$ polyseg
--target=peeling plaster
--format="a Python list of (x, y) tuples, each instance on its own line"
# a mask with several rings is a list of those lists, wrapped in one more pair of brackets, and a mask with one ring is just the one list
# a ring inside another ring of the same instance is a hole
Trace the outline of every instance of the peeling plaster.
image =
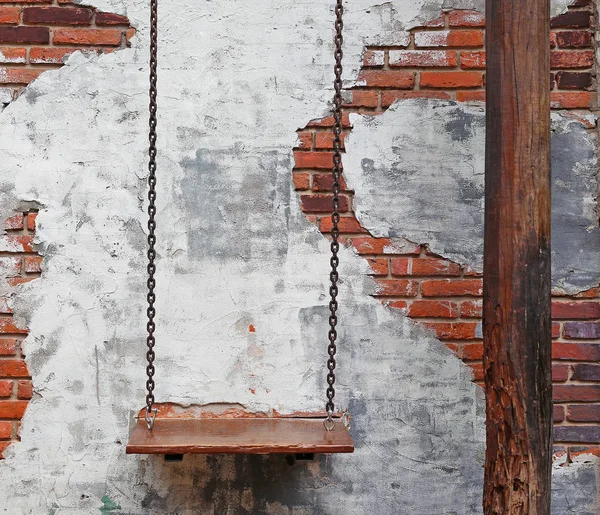
[[(344, 169), (349, 185), (355, 192), (355, 212), (362, 225), (374, 235), (406, 238), (419, 243), (428, 243), (433, 252), (482, 270), (483, 250), (485, 115), (483, 107), (458, 104), (454, 102), (422, 99), (396, 103), (384, 113), (373, 117), (352, 115), (353, 129), (346, 141), (346, 153), (343, 158)], [(552, 252), (553, 286), (571, 294), (594, 287), (600, 282), (600, 229), (597, 210), (598, 178), (597, 136), (562, 113), (553, 113), (552, 131), (553, 209)]]
[[(375, 507), (383, 513), (480, 514), (484, 430), (482, 393), (471, 381), (471, 371), (427, 331), (366, 295), (372, 285), (363, 260), (347, 250), (342, 251), (338, 405), (352, 410), (357, 451), (353, 456), (320, 456), (313, 462), (290, 464), (278, 456), (189, 456), (182, 464), (166, 464), (161, 458), (124, 455), (130, 415), (140, 409), (144, 394), (144, 221), (146, 130), (146, 2), (96, 1), (99, 9), (126, 14), (139, 30), (133, 48), (101, 56), (73, 54), (62, 69), (44, 73), (0, 115), (0, 160), (3, 164), (0, 210), (3, 220), (23, 200), (43, 203), (36, 237), (46, 262), (43, 277), (22, 287), (15, 308), (31, 329), (24, 346), (36, 393), (22, 422), (21, 442), (10, 447), (0, 465), (0, 507), (4, 512), (79, 514), (118, 509), (133, 514), (257, 512), (262, 513), (367, 513)], [(324, 395), (328, 243), (300, 211), (291, 181), (292, 153), (297, 127), (327, 111), (331, 96), (332, 14), (330, 2), (257, 2), (250, 11), (242, 1), (200, 3), (176, 0), (161, 10), (158, 305), (157, 400), (189, 404), (234, 403), (259, 412), (274, 409), (284, 412), (321, 409)], [(441, 2), (389, 2), (377, 9), (362, 0), (348, 5), (346, 45), (346, 82), (355, 80), (365, 44), (394, 38), (441, 7)]]

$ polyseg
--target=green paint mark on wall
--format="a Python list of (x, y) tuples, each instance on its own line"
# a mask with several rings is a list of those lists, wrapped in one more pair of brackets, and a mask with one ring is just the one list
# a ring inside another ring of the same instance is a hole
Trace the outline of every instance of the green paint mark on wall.
[(104, 495), (101, 500), (101, 501), (104, 505), (100, 508), (100, 512), (104, 515), (105, 515), (114, 510), (122, 509), (121, 508), (121, 506), (117, 504), (113, 501), (106, 495)]

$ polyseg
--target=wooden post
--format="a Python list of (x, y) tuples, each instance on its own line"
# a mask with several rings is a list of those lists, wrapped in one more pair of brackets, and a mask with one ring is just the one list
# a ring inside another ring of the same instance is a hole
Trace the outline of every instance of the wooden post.
[(546, 515), (550, 513), (552, 438), (550, 223), (551, 209), (549, 80), (550, 76), (549, 27), (549, 0), (486, 0), (487, 100), (485, 243), (484, 274), (484, 365), (486, 390), (487, 442), (483, 506), (485, 515)]

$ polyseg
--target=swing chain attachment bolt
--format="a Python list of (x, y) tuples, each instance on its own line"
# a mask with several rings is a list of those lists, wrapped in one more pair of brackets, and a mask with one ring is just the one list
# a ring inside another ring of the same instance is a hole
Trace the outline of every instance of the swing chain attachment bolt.
[(324, 420), (324, 424), (325, 428), (328, 432), (332, 431), (335, 427), (336, 425), (336, 421), (332, 418), (332, 413), (328, 413), (328, 417)]
[(148, 408), (146, 408), (145, 413), (145, 419), (147, 426), (148, 430), (150, 431), (153, 429), (155, 422), (157, 414), (159, 410), (155, 408), (148, 410)]

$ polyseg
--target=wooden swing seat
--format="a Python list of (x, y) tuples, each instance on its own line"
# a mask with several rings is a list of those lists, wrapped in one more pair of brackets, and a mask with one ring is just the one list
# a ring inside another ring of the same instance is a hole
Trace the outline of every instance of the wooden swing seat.
[(328, 453), (354, 453), (354, 443), (348, 431), (339, 418), (332, 431), (327, 431), (321, 418), (157, 418), (153, 430), (148, 431), (144, 418), (140, 418), (132, 430), (126, 449), (126, 454), (214, 454), (218, 453), (237, 454), (305, 454)]

